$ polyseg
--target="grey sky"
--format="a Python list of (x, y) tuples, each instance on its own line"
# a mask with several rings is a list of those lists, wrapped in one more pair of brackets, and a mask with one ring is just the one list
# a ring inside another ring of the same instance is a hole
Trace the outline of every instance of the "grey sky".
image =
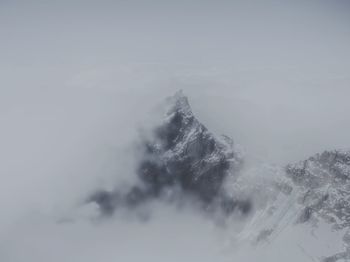
[[(314, 129), (327, 134), (329, 130), (324, 130), (330, 121), (335, 132), (345, 132), (331, 136), (336, 140), (327, 142), (331, 138), (316, 139), (306, 153), (317, 151), (322, 147), (339, 146), (338, 137), (343, 141), (350, 128), (344, 119), (338, 119), (340, 113), (348, 110), (346, 99), (349, 95), (350, 47), (350, 4), (346, 1), (268, 1), (29, 1), (0, 1), (0, 41), (1, 96), (5, 104), (21, 98), (22, 94), (38, 97), (35, 93), (40, 88), (57, 92), (80, 92), (78, 88), (88, 88), (116, 90), (137, 88), (137, 95), (149, 95), (153, 92), (165, 96), (177, 89), (183, 89), (192, 96), (193, 103), (211, 104), (215, 108), (225, 104), (225, 112), (219, 111), (214, 113), (231, 119), (225, 131), (237, 136), (237, 140), (254, 151), (254, 145), (268, 141), (260, 147), (267, 147), (280, 135), (279, 142), (286, 144), (286, 132), (290, 132), (291, 127), (285, 123), (288, 115), (293, 122), (298, 121), (302, 129)], [(258, 119), (262, 122), (258, 128), (266, 137), (254, 134), (255, 125), (245, 125)], [(213, 96), (222, 100), (217, 104), (209, 99)], [(290, 158), (296, 159), (301, 151), (297, 150)], [(295, 137), (302, 137), (306, 134), (289, 134)], [(307, 125), (309, 121), (316, 121), (315, 125)], [(275, 155), (272, 160), (280, 161)]]

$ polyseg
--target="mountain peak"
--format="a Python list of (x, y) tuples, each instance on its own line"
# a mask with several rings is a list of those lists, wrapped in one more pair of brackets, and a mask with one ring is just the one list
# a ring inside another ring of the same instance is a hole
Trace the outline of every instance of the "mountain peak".
[(166, 115), (170, 115), (177, 112), (178, 113), (180, 113), (184, 115), (191, 116), (193, 115), (188, 99), (184, 94), (182, 90), (178, 90), (174, 95), (167, 98), (166, 101), (167, 110)]
[(223, 184), (228, 175), (235, 174), (241, 165), (241, 154), (234, 148), (232, 140), (226, 137), (219, 139), (208, 130), (193, 114), (187, 98), (181, 90), (165, 100), (167, 109), (164, 121), (154, 128), (153, 136), (142, 143), (140, 148), (144, 151), (136, 170), (141, 186), (134, 186), (127, 195), (121, 196), (118, 191), (94, 195), (90, 200), (97, 203), (103, 213), (112, 213), (118, 205), (132, 206), (141, 204), (145, 201), (161, 197), (166, 192), (176, 194), (180, 191), (182, 196), (186, 195), (196, 199), (207, 209), (218, 209), (226, 213), (230, 213), (237, 208), (243, 213), (249, 212), (251, 204), (247, 201), (237, 201), (228, 196), (224, 191)]

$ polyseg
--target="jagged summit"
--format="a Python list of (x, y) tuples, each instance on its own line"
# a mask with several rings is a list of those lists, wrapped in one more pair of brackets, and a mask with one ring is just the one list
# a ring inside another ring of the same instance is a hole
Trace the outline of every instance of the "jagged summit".
[(228, 198), (222, 188), (224, 181), (229, 174), (233, 175), (239, 168), (242, 162), (241, 153), (235, 150), (233, 140), (227, 137), (217, 138), (202, 124), (197, 120), (192, 111), (187, 98), (182, 91), (178, 91), (176, 94), (166, 99), (166, 109), (163, 121), (155, 127), (152, 138), (143, 141), (141, 148), (143, 148), (143, 156), (137, 168), (137, 174), (142, 186), (134, 186), (126, 196), (121, 196), (115, 192), (94, 195), (90, 200), (96, 202), (100, 207), (102, 211), (106, 209), (109, 213), (118, 205), (137, 205), (147, 200), (161, 197), (165, 192), (181, 192), (182, 197), (186, 195), (196, 198), (203, 203), (205, 207), (212, 206), (214, 202), (225, 209), (225, 212), (230, 212), (237, 207), (245, 212), (249, 211), (249, 203), (238, 202)]
[[(216, 197), (227, 174), (239, 165), (241, 161), (239, 153), (234, 150), (232, 140), (226, 137), (226, 139), (218, 139), (202, 124), (197, 120), (193, 114), (187, 99), (180, 90), (173, 96), (167, 99), (170, 107), (166, 113), (166, 118), (162, 124), (155, 129), (155, 141), (147, 141), (147, 148), (152, 150), (146, 152), (151, 156), (152, 162), (147, 159), (143, 165), (153, 165), (154, 159), (156, 159), (157, 165), (162, 167), (165, 171), (156, 180), (163, 178), (164, 176), (169, 177), (169, 183), (177, 183), (182, 189), (200, 197), (202, 200), (209, 201)], [(142, 169), (140, 176), (142, 178), (152, 176), (148, 171)]]
[(184, 94), (182, 90), (178, 90), (173, 96), (171, 96), (166, 99), (166, 105), (168, 106), (166, 114), (169, 115), (173, 113), (178, 112), (182, 113), (183, 115), (192, 116), (193, 116), (192, 110), (189, 103), (188, 99)]

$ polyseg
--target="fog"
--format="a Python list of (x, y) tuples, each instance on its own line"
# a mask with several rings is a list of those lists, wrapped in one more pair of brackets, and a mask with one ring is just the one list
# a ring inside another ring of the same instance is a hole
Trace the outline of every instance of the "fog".
[(144, 223), (127, 211), (105, 221), (96, 221), (93, 210), (81, 208), (82, 200), (93, 190), (133, 181), (135, 164), (133, 145), (138, 140), (141, 129), (152, 125), (157, 105), (180, 88), (187, 95), (197, 118), (216, 134), (227, 134), (247, 152), (247, 158), (253, 163), (267, 162), (282, 165), (299, 160), (326, 149), (350, 147), (348, 112), (350, 108), (350, 4), (346, 1), (69, 1), (16, 1), (0, 0), (0, 204), (0, 261), (137, 261), (141, 259), (148, 261), (226, 261), (234, 259), (255, 261), (257, 257), (244, 257), (234, 242), (235, 222), (228, 228), (222, 228), (189, 208), (180, 212), (162, 203), (155, 203), (150, 207), (151, 219)]

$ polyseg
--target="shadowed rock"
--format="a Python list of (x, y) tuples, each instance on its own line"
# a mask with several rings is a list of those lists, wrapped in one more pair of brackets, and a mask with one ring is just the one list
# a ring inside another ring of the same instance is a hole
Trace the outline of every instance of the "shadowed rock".
[(118, 205), (134, 207), (148, 200), (162, 196), (165, 191), (175, 188), (181, 190), (182, 194), (196, 198), (206, 206), (212, 206), (219, 203), (214, 209), (219, 209), (228, 214), (239, 208), (242, 213), (248, 213), (251, 208), (251, 204), (247, 202), (237, 202), (225, 196), (222, 186), (228, 174), (234, 174), (241, 165), (242, 160), (239, 152), (234, 150), (232, 140), (225, 136), (218, 138), (209, 132), (207, 128), (196, 119), (185, 96), (180, 91), (166, 100), (166, 111), (163, 122), (153, 130), (153, 137), (143, 142), (143, 157), (137, 169), (137, 174), (141, 182), (141, 186), (134, 186), (127, 195), (122, 196), (115, 192), (101, 192), (94, 195), (89, 200), (98, 204), (102, 213), (111, 214)]

